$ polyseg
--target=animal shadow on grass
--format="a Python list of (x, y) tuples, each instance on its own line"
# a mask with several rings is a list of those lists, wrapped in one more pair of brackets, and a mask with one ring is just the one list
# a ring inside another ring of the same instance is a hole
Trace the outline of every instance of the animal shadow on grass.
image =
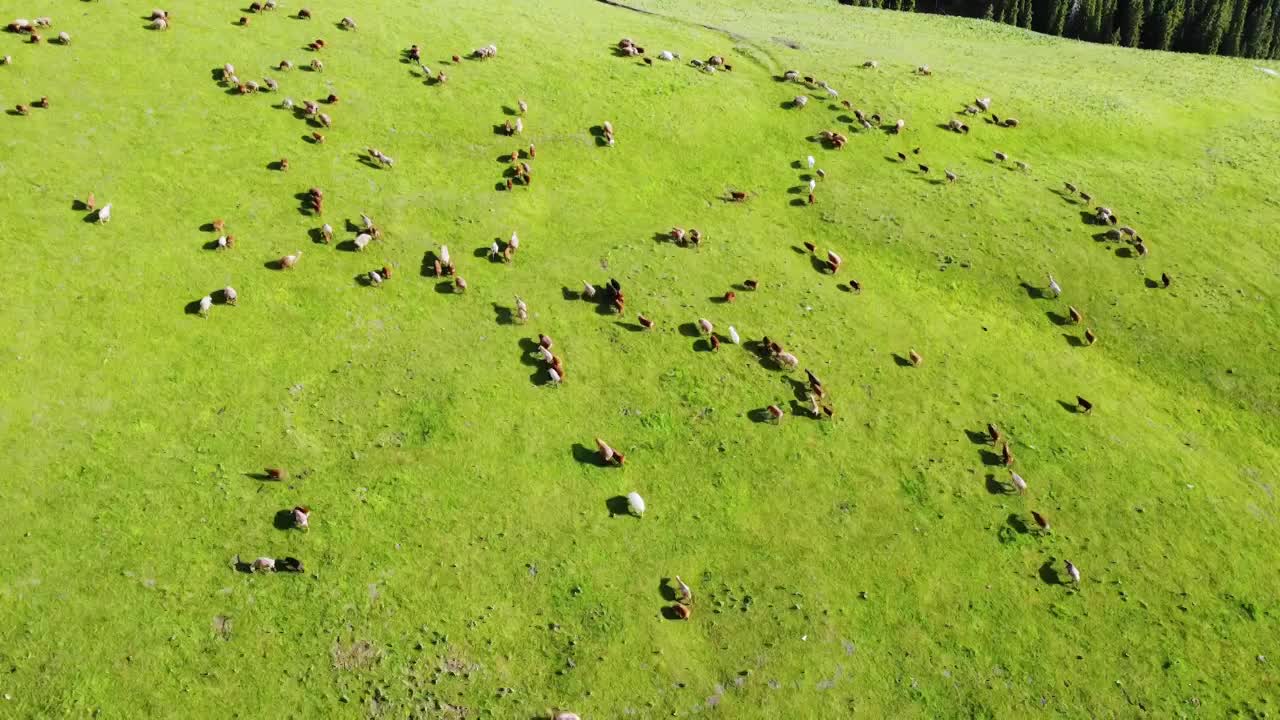
[(244, 473), (244, 476), (256, 480), (264, 482), (278, 482), (265, 472), (251, 472), (249, 473)]
[(788, 189), (788, 194), (795, 195), (805, 194), (807, 191), (807, 186), (793, 186)]
[(1082, 223), (1086, 225), (1095, 225), (1097, 224), (1094, 212), (1082, 211), (1079, 214)]
[(762, 408), (756, 408), (748, 411), (747, 416), (750, 421), (758, 424), (771, 422), (773, 418), (767, 407)]
[(532, 354), (537, 351), (539, 344), (535, 341), (527, 337), (519, 339), (518, 344), (521, 351), (520, 363), (528, 367), (539, 367), (540, 363), (539, 359)]
[[(84, 201), (79, 199), (72, 200), (71, 211), (82, 212), (88, 211), (88, 206)], [(212, 228), (211, 224), (209, 227)]]
[(1063, 337), (1069, 346), (1077, 348), (1084, 347), (1088, 344), (1084, 340), (1070, 333), (1064, 333)]
[(646, 331), (644, 327), (636, 323), (632, 323), (623, 321), (616, 321), (615, 325), (631, 332), (641, 332)]
[(892, 353), (892, 357), (895, 363), (899, 367), (911, 367), (912, 365), (909, 359), (896, 353)]
[(514, 325), (514, 309), (503, 306), (497, 303), (491, 303), (495, 314), (495, 322), (500, 325)]
[(814, 418), (814, 416), (809, 407), (797, 400), (793, 399), (789, 401), (790, 414), (795, 417)]
[(199, 226), (199, 230), (202, 232), (216, 232), (216, 228), (212, 222), (208, 222), (210, 223), (205, 223)]
[(792, 161), (791, 166), (794, 169), (801, 169), (805, 166), (800, 160)]
[(210, 79), (216, 83), (220, 83), (224, 81), (224, 69), (221, 67), (216, 67), (210, 70)]
[(1024, 290), (1029, 298), (1033, 300), (1045, 299), (1046, 295), (1045, 291), (1041, 288), (1032, 285), (1026, 281), (1022, 281), (1020, 285)]
[(266, 164), (266, 169), (273, 171), (282, 171), (284, 167), (281, 161), (273, 161)]
[(694, 322), (688, 322), (680, 325), (679, 327), (679, 331), (682, 336), (692, 338), (699, 338), (701, 334), (699, 327)]
[(503, 113), (508, 116), (514, 116), (518, 115), (518, 111), (513, 107), (503, 105)]
[(677, 611), (674, 606), (666, 606), (662, 608), (661, 613), (664, 619), (674, 621), (681, 620), (682, 618)]
[(446, 280), (438, 283), (435, 285), (434, 289), (437, 294), (445, 294), (443, 295), (455, 294), (455, 286), (453, 281)]
[(568, 287), (562, 286), (562, 298), (567, 301), (578, 301), (583, 299), (583, 294), (572, 290)]
[(1046, 584), (1051, 585), (1059, 585), (1063, 582), (1061, 577), (1057, 571), (1053, 566), (1053, 560), (1051, 559), (1043, 563), (1038, 571), (1039, 578)]
[(815, 271), (821, 274), (830, 274), (830, 270), (826, 261), (819, 259), (817, 255), (811, 255), (810, 258), (811, 265)]
[(308, 235), (314, 244), (327, 244), (325, 240), (323, 232), (320, 228), (312, 228), (308, 230)]
[(1073, 414), (1079, 414), (1080, 411), (1077, 403), (1059, 400), (1058, 403), (1066, 412)]
[(1148, 278), (1144, 279), (1144, 284), (1147, 289), (1157, 289), (1160, 287), (1160, 283), (1155, 280)]
[(273, 524), (276, 529), (284, 531), (291, 530), (295, 528), (293, 512), (291, 509), (281, 509), (274, 515)]
[(672, 584), (672, 578), (663, 577), (659, 582), (658, 591), (661, 598), (667, 602), (675, 602), (678, 596), (676, 591)]
[(809, 251), (802, 247), (793, 245), (791, 247), (792, 251), (798, 254), (808, 254)]
[(710, 340), (705, 338), (701, 338), (694, 341), (692, 348), (694, 352), (712, 352), (713, 348)]
[(1134, 251), (1130, 248), (1126, 246), (1122, 246), (1115, 250), (1115, 255), (1120, 258), (1130, 258), (1135, 255)]
[(984, 431), (980, 431), (964, 430), (970, 442), (976, 445), (987, 445), (990, 441), (989, 435)]
[(611, 517), (618, 516), (625, 516), (630, 515), (630, 508), (626, 496), (614, 496), (607, 499), (605, 503), (607, 511)]
[(1053, 311), (1046, 311), (1045, 315), (1053, 324), (1060, 326), (1067, 326), (1070, 322), (1070, 318)]
[(798, 401), (804, 401), (808, 399), (809, 387), (806, 382), (793, 378), (787, 376), (786, 380), (791, 387), (794, 399)]
[(251, 563), (240, 560), (239, 561), (233, 562), (232, 565), (236, 571), (241, 573), (250, 574), (253, 572)]
[[(1007, 486), (996, 479), (995, 475), (990, 473), (985, 476), (985, 486), (988, 493), (992, 495), (1002, 495), (1007, 494), (1008, 490)], [(1016, 516), (1010, 515), (1011, 518)]]
[(207, 242), (202, 245), (202, 249), (207, 250), (217, 250), (219, 246), (216, 239)]
[(335, 246), (336, 249), (343, 252), (356, 252), (358, 249), (354, 239), (350, 239), (339, 242)]
[(93, 211), (88, 213), (82, 218), (82, 222), (90, 224), (96, 223), (98, 219), (98, 211)]
[(200, 315), (199, 299), (188, 303), (184, 307), (184, 313), (190, 315)]
[(263, 267), (270, 270), (283, 271), (284, 269), (283, 265), (279, 259), (275, 259), (263, 263)]
[[(305, 216), (310, 216), (315, 212), (312, 204), (311, 197), (308, 193), (304, 192), (295, 193), (294, 197), (299, 203), (297, 209), (300, 215)], [(212, 224), (201, 227), (209, 227), (212, 232)]]
[(722, 304), (728, 304), (730, 301), (723, 295), (717, 295), (708, 297), (708, 301), (713, 304), (721, 305)]
[(1090, 237), (1097, 242), (1106, 242), (1112, 240), (1113, 238), (1110, 232), (1105, 231), (1103, 232), (1095, 233)]
[(984, 465), (986, 466), (993, 467), (1003, 465), (1003, 459), (1001, 455), (995, 452), (988, 450), (980, 450), (980, 456)]
[(373, 169), (382, 170), (382, 165), (373, 158), (365, 153), (361, 152), (355, 153), (360, 164)]
[(1020, 534), (1026, 534), (1030, 533), (1030, 528), (1023, 517), (1015, 513), (1011, 513), (1007, 518), (1006, 522), (1013, 530)]
[(594, 137), (603, 139), (604, 135), (604, 129), (602, 125), (594, 125), (589, 128), (590, 134)]
[(318, 145), (319, 141), (314, 137), (310, 135), (304, 135), (300, 137), (303, 141), (313, 145)]
[(1061, 198), (1065, 202), (1069, 204), (1077, 204), (1077, 200), (1073, 194), (1061, 189), (1050, 189), (1049, 192)]
[(673, 240), (669, 232), (655, 232), (653, 236), (653, 240), (658, 243), (673, 242)]
[(803, 207), (807, 205), (807, 201), (803, 198), (795, 198), (790, 201), (789, 205), (793, 207)]

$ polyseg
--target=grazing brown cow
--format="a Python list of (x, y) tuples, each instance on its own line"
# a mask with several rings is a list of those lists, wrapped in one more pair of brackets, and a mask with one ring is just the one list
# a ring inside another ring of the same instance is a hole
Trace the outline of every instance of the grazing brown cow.
[(638, 319), (639, 323), (644, 329), (648, 330), (653, 328), (654, 322), (650, 319), (641, 314), (642, 315), (638, 315)]
[(265, 469), (265, 473), (270, 480), (282, 480), (287, 479), (288, 473), (284, 469), (269, 467)]
[(719, 337), (715, 335), (711, 335), (710, 340), (710, 344), (713, 351), (719, 350), (721, 343)]
[(766, 409), (772, 422), (778, 423), (784, 416), (783, 410), (776, 405), (771, 404)]
[(1084, 335), (1086, 344), (1092, 345), (1097, 341), (1097, 336), (1091, 328), (1086, 328), (1085, 335)]
[(729, 303), (734, 302), (736, 298), (736, 294), (732, 291), (727, 291), (724, 296), (724, 302)]
[(992, 423), (988, 423), (987, 428), (987, 433), (993, 445), (998, 444), (1000, 441), (1002, 436), (1000, 431), (997, 426)]
[(730, 194), (732, 200), (736, 202), (741, 202), (747, 200), (747, 193), (742, 191), (731, 191)]
[(1078, 324), (1083, 321), (1083, 316), (1081, 312), (1073, 306), (1069, 306), (1068, 310), (1070, 319), (1073, 324)]
[(1093, 405), (1091, 402), (1081, 396), (1077, 396), (1077, 404), (1080, 410), (1086, 414), (1092, 413)]
[(913, 349), (909, 350), (909, 358), (912, 365), (917, 367), (921, 366), (923, 362), (923, 358), (918, 352)]
[(552, 348), (553, 344), (552, 339), (548, 336), (544, 334), (539, 334), (539, 346), (548, 350)]
[(1004, 466), (1010, 466), (1013, 464), (1015, 459), (1007, 441), (1002, 444), (1001, 458)]

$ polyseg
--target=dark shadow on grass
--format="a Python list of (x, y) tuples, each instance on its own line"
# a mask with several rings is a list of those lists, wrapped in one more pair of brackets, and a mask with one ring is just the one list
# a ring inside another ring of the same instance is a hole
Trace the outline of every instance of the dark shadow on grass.
[(795, 400), (800, 401), (806, 401), (808, 398), (809, 387), (806, 382), (787, 376), (786, 380), (791, 387), (792, 393)]
[(1045, 315), (1052, 323), (1058, 326), (1065, 326), (1070, 324), (1070, 318), (1053, 311), (1046, 311)]
[(895, 363), (899, 367), (911, 367), (912, 365), (909, 359), (896, 353), (892, 353), (892, 357)]
[(1066, 412), (1073, 414), (1079, 414), (1080, 411), (1077, 403), (1059, 400), (1058, 403)]
[(989, 444), (989, 435), (984, 431), (974, 431), (965, 429), (965, 432), (970, 442), (976, 445), (985, 445)]
[(1028, 534), (1031, 530), (1022, 516), (1016, 513), (1012, 513), (1006, 519), (1007, 525), (1020, 534)]
[(500, 305), (497, 303), (492, 303), (492, 307), (495, 314), (495, 322), (500, 325), (514, 325), (514, 309)]
[(789, 205), (793, 207), (803, 207), (808, 204), (805, 198), (795, 198), (790, 201)]
[(696, 323), (688, 322), (680, 325), (678, 329), (682, 336), (692, 338), (698, 338), (701, 336), (701, 332)]
[(618, 516), (625, 516), (630, 515), (630, 511), (629, 504), (625, 496), (614, 496), (609, 498), (605, 501), (606, 509), (611, 517)]
[(772, 422), (772, 416), (767, 407), (762, 408), (756, 408), (748, 411), (747, 416), (750, 421), (757, 424), (764, 423)]
[(693, 342), (692, 349), (695, 352), (712, 352), (713, 348), (710, 340), (706, 338), (701, 338)]
[(200, 315), (199, 300), (195, 300), (190, 302), (184, 306), (184, 313), (190, 315)]
[(675, 587), (673, 586), (674, 578), (663, 577), (659, 582), (658, 591), (661, 598), (667, 602), (675, 602), (678, 597)]
[(455, 294), (454, 283), (451, 281), (444, 281), (437, 283), (434, 287), (434, 289), (437, 294), (443, 294), (447, 295), (451, 294)]
[(358, 248), (353, 238), (339, 242), (335, 246), (336, 250), (344, 252), (357, 252)]
[(268, 474), (264, 472), (252, 472), (250, 473), (244, 473), (244, 476), (256, 480), (263, 482), (279, 482), (274, 479)]
[(323, 232), (320, 228), (312, 228), (307, 231), (310, 239), (312, 240), (313, 244), (328, 244), (325, 240)]
[(216, 239), (207, 242), (202, 245), (202, 249), (207, 250), (213, 250), (215, 251), (219, 249), (218, 241)]
[(1003, 459), (1001, 455), (995, 452), (988, 450), (980, 450), (979, 452), (983, 465), (990, 467), (994, 467), (1003, 465)]
[(216, 228), (212, 222), (208, 222), (210, 223), (205, 223), (199, 226), (199, 230), (202, 232), (215, 232)]
[(1084, 347), (1088, 344), (1083, 339), (1068, 333), (1064, 333), (1063, 337), (1069, 346), (1075, 348)]
[(1115, 255), (1120, 258), (1124, 258), (1125, 259), (1134, 257), (1137, 254), (1129, 247), (1123, 246), (1117, 248), (1115, 251)]
[(816, 254), (810, 256), (811, 267), (820, 274), (830, 274), (830, 269), (826, 261), (819, 258)]
[(1155, 280), (1148, 278), (1144, 279), (1144, 286), (1148, 289), (1160, 289), (1160, 283)]
[(1026, 281), (1022, 281), (1020, 285), (1024, 290), (1030, 299), (1035, 300), (1043, 299), (1047, 296), (1043, 289), (1032, 285)]
[(232, 565), (236, 571), (241, 573), (250, 574), (253, 572), (251, 563), (242, 561), (233, 562)]
[(1007, 493), (1007, 489), (1005, 485), (996, 479), (995, 475), (990, 473), (985, 476), (985, 487), (988, 493), (992, 495), (1002, 495)]
[(1038, 576), (1043, 583), (1050, 585), (1059, 585), (1063, 582), (1060, 575), (1053, 566), (1053, 560), (1051, 559), (1044, 562), (1038, 570)]
[(264, 263), (263, 267), (270, 270), (283, 271), (283, 266), (279, 259), (274, 259), (276, 260), (271, 260)]
[(667, 620), (678, 621), (683, 619), (679, 614), (675, 608), (675, 606), (664, 606), (661, 611), (663, 618)]
[(90, 224), (96, 223), (98, 219), (98, 215), (97, 211), (93, 211), (88, 213), (82, 218), (82, 222)]
[(82, 200), (77, 199), (72, 201), (71, 209), (72, 211), (83, 212), (88, 211), (89, 209), (86, 203)]
[(616, 321), (615, 325), (630, 332), (644, 332), (645, 328), (639, 324), (622, 321)]
[(273, 523), (274, 529), (285, 531), (295, 529), (294, 517), (292, 509), (280, 509), (274, 516)]

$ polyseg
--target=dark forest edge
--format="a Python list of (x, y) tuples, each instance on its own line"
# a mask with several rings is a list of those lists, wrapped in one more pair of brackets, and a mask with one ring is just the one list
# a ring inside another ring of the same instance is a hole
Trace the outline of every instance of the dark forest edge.
[(1280, 0), (918, 0), (839, 0), (840, 4), (936, 14), (958, 15), (995, 21), (1055, 36), (1136, 48), (1268, 59), (1280, 59)]

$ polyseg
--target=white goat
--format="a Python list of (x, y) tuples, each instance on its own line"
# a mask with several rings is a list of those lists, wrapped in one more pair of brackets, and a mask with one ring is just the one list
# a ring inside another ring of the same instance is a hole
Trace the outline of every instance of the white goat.
[(644, 499), (638, 493), (633, 491), (626, 496), (629, 511), (636, 516), (641, 516), (645, 513), (646, 507)]

